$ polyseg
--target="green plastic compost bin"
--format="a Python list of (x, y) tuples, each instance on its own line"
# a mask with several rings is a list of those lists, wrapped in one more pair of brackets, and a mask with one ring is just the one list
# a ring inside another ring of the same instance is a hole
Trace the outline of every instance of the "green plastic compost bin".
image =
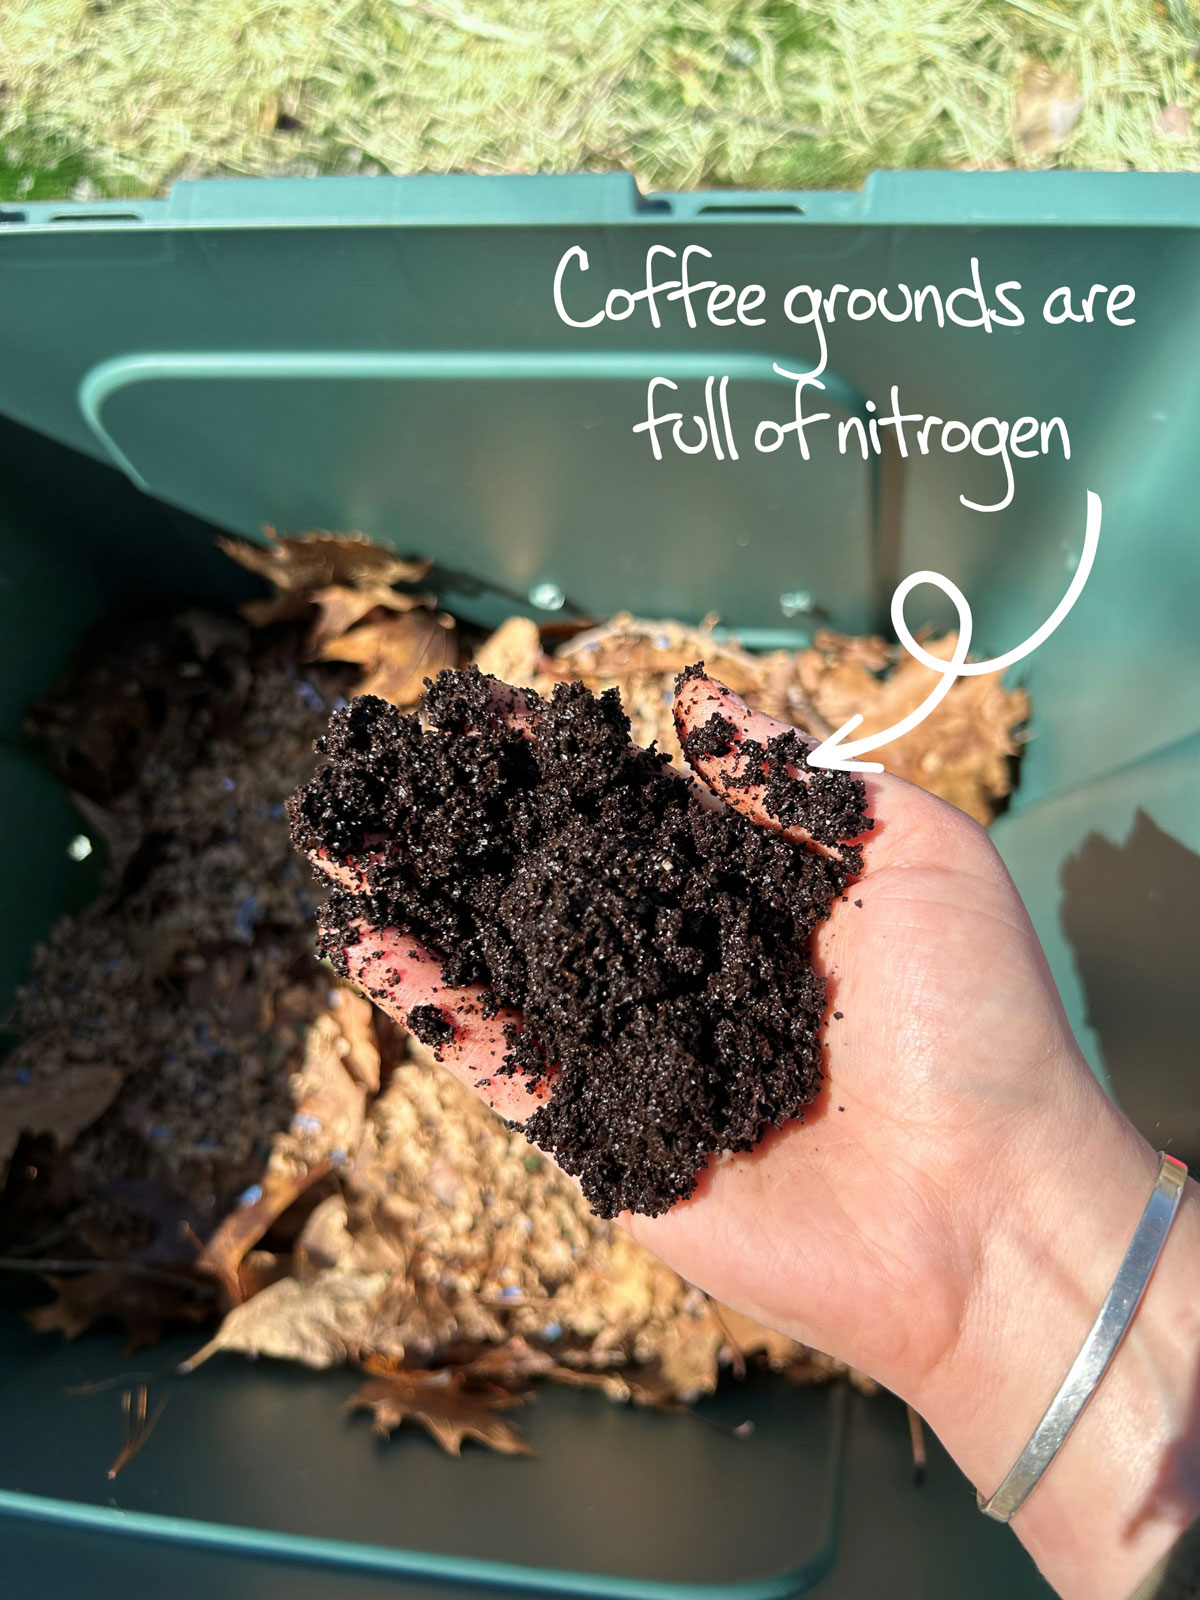
[[(994, 834), (1031, 909), (1073, 1024), (1092, 1061), (1155, 1144), (1200, 1156), (1195, 959), (1200, 940), (1200, 653), (1196, 468), (1200, 394), (1200, 178), (1179, 175), (879, 174), (859, 193), (640, 195), (626, 176), (184, 182), (161, 201), (29, 206), (0, 213), (0, 755), (6, 892), (0, 951), (4, 987), (20, 979), (32, 944), (92, 883), (65, 848), (82, 823), (21, 741), (21, 715), (88, 624), (134, 599), (198, 600), (235, 592), (235, 573), (212, 549), (212, 531), (359, 529), (402, 550), (433, 554), (444, 604), (483, 623), (541, 605), (602, 616), (620, 608), (695, 620), (712, 608), (750, 644), (800, 643), (817, 622), (853, 630), (883, 625), (897, 578), (931, 567), (970, 598), (978, 653), (1003, 654), (1051, 615), (1081, 556), (1086, 491), (1102, 497), (1103, 527), (1093, 574), (1065, 623), (1016, 669), (1035, 707), (1017, 793)], [(577, 1391), (545, 1392), (527, 1415), (536, 1459), (443, 1458), (419, 1435), (380, 1448), (337, 1408), (351, 1380), (225, 1359), (174, 1385), (171, 1406), (138, 1465), (112, 1484), (114, 1394), (67, 1395), (127, 1370), (114, 1341), (36, 1339), (14, 1311), (0, 1317), (0, 1565), (5, 1595), (306, 1597), (468, 1593), (481, 1586), (594, 1596), (1021, 1596), (1042, 1586), (1011, 1535), (978, 1516), (969, 1487), (936, 1450), (923, 1488), (913, 1487), (905, 1415), (891, 1400), (762, 1381), (721, 1393), (695, 1417), (633, 1413)], [(792, 414), (795, 373), (817, 361), (816, 328), (778, 315), (790, 286), (863, 288), (968, 285), (973, 256), (988, 283), (1020, 282), (1026, 325), (994, 331), (843, 314), (828, 329), (827, 428), (881, 414), (897, 382), (906, 411), (945, 418), (1062, 418), (1071, 444), (1016, 461), (1013, 503), (994, 513), (965, 508), (1000, 499), (1001, 463), (972, 450), (842, 455), (824, 432), (805, 461), (795, 446), (688, 454), (636, 431), (654, 375), (687, 418), (706, 415), (706, 378), (726, 375), (734, 429)], [(769, 318), (689, 328), (681, 301), (592, 322), (610, 287), (638, 288), (654, 244), (692, 257), (724, 282), (762, 284)], [(1133, 286), (1126, 322), (1050, 323), (1038, 311), (1056, 287)], [(925, 587), (909, 599), (909, 622), (953, 623), (941, 596)], [(563, 276), (570, 327), (553, 307), (554, 269), (572, 246), (586, 251)], [(191, 1340), (134, 1362), (163, 1373)], [(749, 1441), (711, 1424), (755, 1420)]]

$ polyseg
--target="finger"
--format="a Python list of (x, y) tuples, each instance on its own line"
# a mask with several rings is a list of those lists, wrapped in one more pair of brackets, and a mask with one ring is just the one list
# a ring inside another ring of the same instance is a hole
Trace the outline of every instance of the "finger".
[(483, 675), (487, 686), (486, 698), (466, 697), (456, 689), (436, 681), (425, 680), (427, 688), (421, 704), (423, 724), (449, 732), (470, 733), (498, 722), (531, 738), (538, 713), (531, 707), (528, 692), (489, 675)]
[[(679, 680), (673, 713), (680, 742), (692, 768), (717, 796), (756, 824), (781, 832), (788, 840), (842, 858), (839, 841), (860, 840), (868, 867), (875, 868), (898, 849), (911, 847), (949, 806), (892, 774), (841, 774), (808, 768), (803, 758), (819, 741), (785, 723), (753, 709), (719, 681), (700, 674)], [(861, 778), (863, 789), (848, 784), (847, 777)]]
[[(522, 1124), (550, 1093), (550, 1080), (532, 1080), (526, 1075), (499, 1072), (511, 1046), (504, 1029), (521, 1027), (520, 1014), (508, 1009), (495, 1010), (485, 1005), (486, 990), (480, 985), (452, 989), (443, 983), (438, 956), (400, 928), (377, 928), (360, 919), (350, 927), (355, 939), (334, 951), (335, 963), (381, 1009), (433, 1049), (436, 1060), (507, 1120)], [(467, 715), (477, 724), (493, 717), (531, 739), (535, 717), (524, 691), (492, 679), (486, 704), (463, 705), (454, 697), (429, 693), (424, 709), (433, 725), (453, 727), (469, 735), (473, 730)], [(356, 894), (368, 890), (370, 868), (386, 857), (386, 838), (381, 834), (367, 834), (363, 849), (350, 857), (338, 856), (322, 844), (305, 850), (310, 863), (329, 881)]]
[(361, 866), (348, 860), (339, 860), (323, 847), (307, 851), (307, 858), (322, 875), (338, 885), (355, 893), (365, 892), (368, 887), (367, 870), (376, 861), (382, 859), (382, 852), (371, 849), (372, 844), (383, 842), (381, 837), (372, 835), (366, 841), (368, 849)]
[(493, 1010), (481, 985), (453, 989), (443, 984), (440, 963), (431, 951), (397, 928), (376, 929), (361, 921), (354, 928), (358, 941), (342, 947), (347, 975), (377, 1006), (431, 1047), (436, 1057), (461, 1083), (477, 1092), (491, 1108), (510, 1121), (523, 1123), (550, 1094), (549, 1081), (499, 1073), (509, 1049), (505, 1026), (521, 1028), (520, 1014), (508, 1009)]

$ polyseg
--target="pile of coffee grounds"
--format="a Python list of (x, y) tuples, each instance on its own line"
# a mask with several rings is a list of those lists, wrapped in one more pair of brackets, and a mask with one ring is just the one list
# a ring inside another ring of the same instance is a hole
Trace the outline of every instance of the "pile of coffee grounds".
[[(631, 745), (629, 723), (615, 690), (595, 696), (579, 682), (558, 684), (547, 699), (525, 693), (536, 736), (530, 738), (503, 713), (504, 686), (473, 669), (442, 673), (428, 689), (420, 714), (404, 714), (382, 699), (362, 695), (334, 714), (317, 748), (325, 763), (288, 804), (295, 844), (350, 862), (364, 876), (363, 892), (337, 891), (322, 910), (320, 946), (344, 975), (358, 924), (401, 928), (440, 955), (446, 985), (482, 984), (495, 1003), (523, 1014), (499, 1071), (525, 1073), (534, 1082), (555, 1073), (553, 1092), (524, 1126), (525, 1134), (579, 1180), (597, 1214), (661, 1213), (692, 1193), (710, 1155), (753, 1148), (767, 1129), (796, 1118), (819, 1090), (824, 985), (809, 961), (809, 938), (859, 864), (853, 846), (834, 856), (798, 848), (727, 808), (708, 809), (660, 752)], [(802, 782), (779, 775), (783, 752), (772, 753), (773, 805), (794, 804), (831, 844), (865, 828), (863, 784), (845, 773), (824, 775), (816, 814)], [(435, 1022), (419, 1015), (413, 1023), (422, 1037)], [(731, 735), (709, 723), (709, 741)]]

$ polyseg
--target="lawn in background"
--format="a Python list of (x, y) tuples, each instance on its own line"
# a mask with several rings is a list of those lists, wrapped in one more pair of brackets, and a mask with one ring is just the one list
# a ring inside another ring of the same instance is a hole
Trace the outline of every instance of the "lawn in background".
[(0, 199), (156, 194), (181, 177), (213, 174), (630, 170), (647, 190), (703, 186), (854, 187), (872, 168), (1058, 166), (1083, 168), (1200, 169), (1200, 0), (609, 0), (24, 0), (0, 8)]

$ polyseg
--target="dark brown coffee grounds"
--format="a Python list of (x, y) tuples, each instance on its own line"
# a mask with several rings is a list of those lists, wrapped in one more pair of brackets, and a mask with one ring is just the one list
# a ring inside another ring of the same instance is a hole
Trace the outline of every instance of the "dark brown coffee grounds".
[(709, 757), (724, 757), (735, 745), (737, 731), (735, 725), (717, 712), (704, 723), (693, 728), (682, 740), (682, 749), (689, 762), (694, 766), (697, 760)]
[[(797, 1117), (819, 1089), (824, 986), (809, 962), (808, 939), (850, 878), (851, 862), (795, 847), (729, 809), (709, 810), (659, 753), (629, 744), (629, 725), (615, 690), (596, 697), (579, 684), (559, 684), (549, 699), (514, 692), (471, 669), (441, 674), (428, 690), (421, 715), (404, 715), (380, 698), (360, 697), (335, 714), (318, 748), (326, 764), (289, 805), (295, 844), (346, 859), (364, 875), (363, 893), (335, 892), (322, 913), (320, 947), (344, 974), (357, 923), (399, 928), (440, 954), (446, 985), (485, 984), (488, 1005), (521, 1011), (524, 1027), (506, 1029), (507, 1054), (498, 1071), (527, 1073), (534, 1082), (557, 1068), (553, 1092), (526, 1124), (525, 1133), (576, 1177), (603, 1217), (628, 1209), (656, 1215), (691, 1193), (708, 1158), (718, 1150), (750, 1150), (766, 1130)], [(839, 843), (865, 828), (863, 785), (849, 774), (826, 773), (815, 798), (781, 772), (786, 743), (767, 753), (774, 803), (824, 841)], [(424, 1006), (410, 1024), (419, 1031), (449, 1024), (436, 1006)], [(725, 727), (703, 729), (709, 750), (732, 737)], [(533, 739), (512, 723), (512, 710), (537, 724)]]
[[(706, 758), (727, 756), (735, 746), (738, 750), (737, 766), (721, 775), (721, 793), (762, 787), (762, 808), (784, 828), (801, 827), (813, 841), (829, 846), (844, 845), (840, 852), (851, 875), (861, 870), (861, 847), (842, 844), (874, 828), (865, 811), (865, 786), (859, 781), (847, 785), (844, 773), (808, 766), (807, 755), (812, 743), (796, 730), (788, 730), (763, 743), (748, 739), (739, 742), (734, 724), (718, 712), (685, 734), (677, 707), (674, 717), (683, 752), (692, 765)], [(685, 669), (676, 679), (676, 695), (687, 681), (704, 675), (704, 665), (701, 661)], [(796, 782), (796, 772), (805, 773), (805, 782)]]
[(455, 1039), (455, 1028), (442, 1009), (434, 1005), (426, 1004), (411, 1008), (407, 1018), (409, 1028), (418, 1040), (429, 1047), (440, 1059), (440, 1051)]

